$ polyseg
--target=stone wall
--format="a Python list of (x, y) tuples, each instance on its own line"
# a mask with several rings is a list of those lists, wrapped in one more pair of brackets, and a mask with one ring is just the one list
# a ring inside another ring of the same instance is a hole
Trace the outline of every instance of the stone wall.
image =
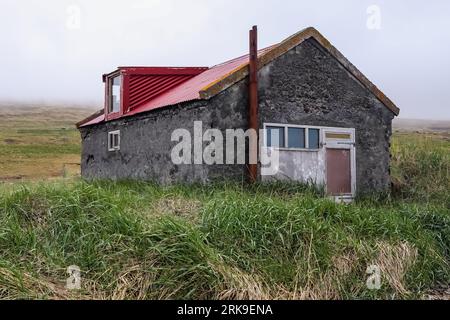
[[(236, 165), (232, 166), (222, 165), (209, 166), (205, 165), (174, 165), (171, 160), (171, 150), (178, 143), (171, 141), (172, 132), (177, 129), (186, 129), (193, 135), (194, 121), (202, 121), (204, 130), (215, 128), (222, 130), (229, 129), (246, 129), (247, 123), (247, 92), (243, 81), (208, 101), (188, 102), (142, 114), (80, 129), (82, 140), (82, 157), (81, 166), (82, 176), (87, 179), (137, 179), (151, 181), (166, 184), (178, 182), (184, 182), (191, 183), (195, 182), (204, 183), (217, 179), (244, 180), (246, 170), (244, 165)], [(120, 130), (120, 151), (108, 152), (108, 132)]]

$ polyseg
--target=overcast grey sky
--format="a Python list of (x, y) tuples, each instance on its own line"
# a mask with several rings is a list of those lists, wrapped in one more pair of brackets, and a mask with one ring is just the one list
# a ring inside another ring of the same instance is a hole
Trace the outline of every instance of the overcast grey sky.
[(103, 93), (101, 75), (123, 65), (166, 66), (210, 66), (246, 53), (248, 49), (248, 29), (256, 23), (259, 28), (260, 47), (271, 45), (308, 26), (314, 26), (330, 40), (339, 50), (400, 107), (402, 118), (450, 119), (450, 0), (415, 1), (399, 0), (380, 1), (374, 0), (309, 1), (297, 0), (276, 1), (266, 0), (130, 0), (126, 1), (102, 0), (1, 0), (0, 21), (0, 65), (2, 72), (0, 88), (0, 100), (60, 101), (101, 104)]

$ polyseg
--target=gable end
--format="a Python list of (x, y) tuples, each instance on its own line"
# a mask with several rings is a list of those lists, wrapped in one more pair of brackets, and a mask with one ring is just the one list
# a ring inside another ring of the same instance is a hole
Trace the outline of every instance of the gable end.
[[(269, 63), (312, 37), (315, 40), (327, 51), (349, 72), (365, 87), (372, 92), (379, 101), (397, 116), (399, 115), (400, 109), (380, 90), (366, 77), (341, 53), (322, 35), (314, 28), (310, 27), (305, 29), (283, 41), (279, 45), (274, 46), (259, 58), (258, 70), (262, 68)], [(209, 99), (241, 80), (248, 76), (249, 72), (249, 64), (247, 63), (242, 65), (234, 71), (226, 76), (202, 89), (199, 96), (203, 99)]]

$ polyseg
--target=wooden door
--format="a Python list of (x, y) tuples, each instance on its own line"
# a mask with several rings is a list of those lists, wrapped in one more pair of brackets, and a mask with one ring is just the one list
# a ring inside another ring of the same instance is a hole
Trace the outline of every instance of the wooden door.
[(332, 148), (326, 150), (326, 159), (327, 181), (327, 193), (330, 195), (335, 196), (352, 194), (351, 181), (351, 149), (330, 149)]

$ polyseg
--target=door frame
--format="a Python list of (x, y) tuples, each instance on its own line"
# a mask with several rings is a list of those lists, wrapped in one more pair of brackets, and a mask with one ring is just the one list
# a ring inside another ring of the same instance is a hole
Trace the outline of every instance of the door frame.
[[(322, 133), (322, 137), (323, 145), (325, 152), (325, 162), (327, 157), (326, 156), (327, 149), (343, 149), (350, 150), (350, 162), (351, 184), (351, 194), (346, 194), (338, 196), (332, 196), (336, 199), (355, 198), (357, 190), (356, 187), (356, 151), (355, 136), (356, 130), (353, 128), (323, 128)], [(331, 138), (327, 138), (327, 133), (330, 134), (350, 134), (350, 139)], [(327, 169), (328, 167), (326, 162), (325, 165), (325, 188), (328, 193), (328, 183), (327, 179), (328, 177)]]

